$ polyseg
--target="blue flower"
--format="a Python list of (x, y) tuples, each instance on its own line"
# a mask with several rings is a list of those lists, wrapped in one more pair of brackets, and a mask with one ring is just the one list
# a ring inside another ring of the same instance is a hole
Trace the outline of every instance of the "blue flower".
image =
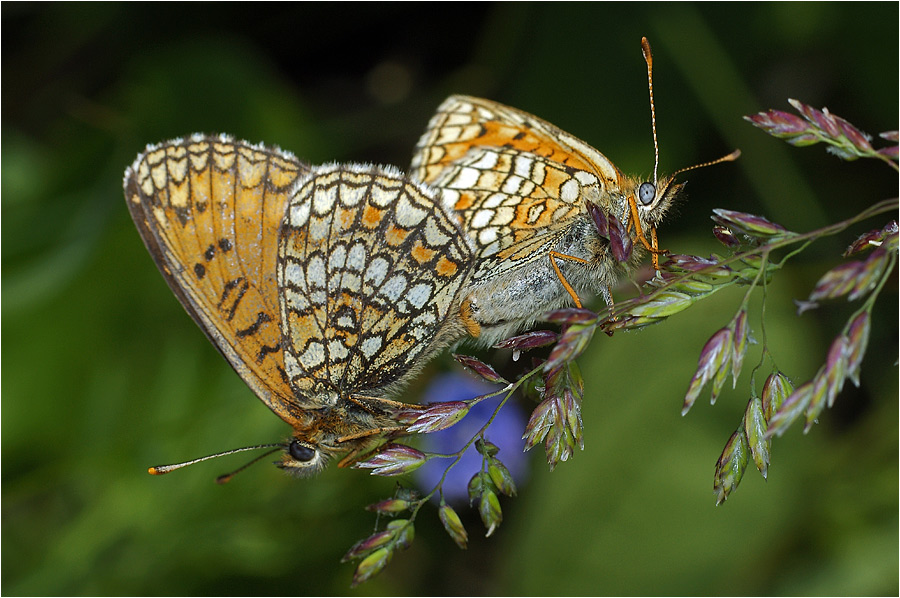
[[(522, 435), (526, 422), (525, 416), (518, 405), (510, 401), (503, 408), (488, 428), (485, 437), (501, 449), (497, 456), (509, 470), (517, 486), (521, 486), (527, 475), (527, 463)], [(455, 453), (478, 432), (490, 417), (502, 397), (502, 395), (484, 401), (473, 407), (464, 419), (449, 429), (422, 435), (422, 451), (446, 454)], [(436, 377), (425, 391), (423, 402), (428, 403), (468, 400), (497, 390), (498, 386), (485, 383), (463, 374), (452, 373)], [(468, 501), (467, 485), (472, 476), (480, 471), (482, 459), (473, 446), (467, 450), (458, 464), (449, 471), (443, 485), (443, 496), (448, 503), (457, 504)], [(452, 461), (448, 459), (432, 459), (414, 472), (415, 480), (422, 491), (429, 492), (440, 480), (446, 468)]]

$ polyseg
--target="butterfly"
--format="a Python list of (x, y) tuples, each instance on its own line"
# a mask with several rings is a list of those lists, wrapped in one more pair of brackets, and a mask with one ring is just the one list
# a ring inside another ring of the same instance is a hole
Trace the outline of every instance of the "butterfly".
[[(576, 137), (527, 112), (486, 99), (453, 94), (441, 104), (418, 142), (410, 168), (410, 176), (440, 190), (445, 207), (453, 210), (475, 247), (475, 267), (464, 291), (463, 315), (472, 336), (489, 345), (531, 325), (543, 313), (573, 301), (580, 308), (579, 295), (602, 294), (609, 305), (612, 301), (610, 288), (618, 278), (636, 268), (644, 250), (659, 254), (655, 231), (684, 186), (673, 179), (687, 168), (667, 177), (646, 180), (624, 175), (605, 155)], [(601, 235), (597, 221), (607, 222), (611, 216), (626, 227), (636, 250), (623, 262), (613, 255), (608, 236)], [(653, 64), (647, 39), (642, 40), (650, 76)], [(736, 153), (709, 164), (738, 157)]]
[[(317, 473), (334, 457), (345, 454), (343, 465), (383, 437), (404, 432), (397, 413), (409, 405), (386, 398), (406, 384), (430, 356), (466, 332), (458, 318), (447, 317), (460, 311), (458, 294), (472, 267), (471, 249), (455, 218), (441, 206), (434, 191), (410, 180), (394, 168), (352, 164), (311, 167), (283, 150), (220, 137), (196, 135), (148, 147), (124, 173), (125, 199), (143, 241), (173, 292), (200, 328), (263, 403), (293, 428), (292, 440), (282, 444), (280, 467), (298, 476)], [(151, 473), (163, 473), (186, 464), (151, 468)]]

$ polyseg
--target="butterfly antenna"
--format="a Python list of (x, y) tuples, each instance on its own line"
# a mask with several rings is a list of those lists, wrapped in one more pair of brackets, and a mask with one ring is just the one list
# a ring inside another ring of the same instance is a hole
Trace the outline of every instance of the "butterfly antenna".
[(729, 162), (737, 160), (741, 154), (741, 149), (737, 149), (727, 155), (714, 160), (694, 165), (677, 170), (670, 176), (673, 178), (679, 174), (689, 171), (725, 162)]
[(155, 466), (148, 468), (148, 472), (152, 475), (162, 475), (181, 468), (212, 459), (241, 452), (269, 448), (270, 450), (229, 474), (222, 475), (217, 478), (217, 483), (221, 484), (226, 482), (237, 473), (248, 467), (263, 458), (282, 448), (282, 444), (265, 444), (240, 448), (213, 454), (206, 456), (175, 464)]
[(652, 54), (649, 42), (646, 37), (642, 37), (641, 43), (643, 56), (647, 65), (649, 94), (651, 114), (651, 119), (655, 158), (654, 162), (653, 181), (655, 187), (657, 183), (659, 155), (656, 121), (655, 106), (653, 92), (652, 69)]
[[(641, 43), (642, 47), (642, 51), (648, 70), (648, 81), (654, 149), (654, 153), (655, 157), (653, 182), (655, 187), (657, 184), (659, 154), (656, 124), (655, 104), (653, 94), (652, 69), (652, 54), (649, 42), (646, 37), (642, 37)], [(669, 185), (671, 185), (676, 175), (692, 170), (725, 162), (735, 161), (742, 153), (737, 149), (729, 154), (715, 160), (698, 164), (678, 170), (668, 177)]]
[(221, 485), (228, 482), (237, 474), (253, 465), (264, 458), (280, 450), (281, 446), (276, 444), (276, 447), (256, 457), (242, 466), (229, 473), (221, 475), (216, 478), (216, 483)]

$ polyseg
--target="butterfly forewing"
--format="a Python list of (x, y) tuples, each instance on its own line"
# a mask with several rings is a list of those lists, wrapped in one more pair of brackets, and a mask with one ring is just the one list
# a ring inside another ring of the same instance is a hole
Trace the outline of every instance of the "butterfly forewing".
[(551, 124), (529, 113), (485, 99), (453, 95), (440, 105), (419, 142), (411, 166), (411, 176), (428, 183), (435, 182), (445, 167), (466, 155), (474, 147), (510, 148), (518, 152), (534, 154), (571, 169), (592, 172), (609, 184), (617, 184), (623, 175), (604, 155), (586, 143)]
[(463, 158), (446, 167), (434, 185), (442, 189), (445, 202), (455, 210), (477, 249), (478, 261), (473, 279), (477, 280), (487, 275), (495, 275), (528, 260), (544, 256), (570, 228), (571, 222), (583, 212), (583, 199), (599, 198), (600, 188), (596, 176), (586, 171), (574, 171), (537, 155), (506, 148), (479, 147), (472, 150)]
[(619, 195), (631, 182), (602, 154), (584, 142), (531, 114), (484, 99), (452, 95), (439, 108), (419, 142), (411, 169), (414, 176), (444, 191), (446, 201), (463, 220), (463, 227), (471, 237), (480, 260), (473, 279), (497, 274), (532, 258), (544, 257), (577, 218), (586, 214), (585, 199), (609, 207), (611, 194)]
[(290, 422), (287, 409), (293, 399), (284, 371), (276, 276), (277, 236), (292, 185), (309, 168), (287, 152), (221, 137), (194, 136), (149, 147), (126, 172), (124, 186), (130, 212), (147, 247), (167, 281), (188, 312), (253, 391), (278, 415)]

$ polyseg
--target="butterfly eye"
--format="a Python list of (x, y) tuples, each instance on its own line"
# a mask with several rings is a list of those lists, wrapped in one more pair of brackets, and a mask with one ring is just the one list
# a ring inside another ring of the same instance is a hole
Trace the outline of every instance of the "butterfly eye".
[(316, 455), (316, 450), (295, 440), (289, 445), (289, 452), (292, 458), (300, 462), (308, 462), (313, 460)]
[(650, 204), (654, 199), (656, 195), (656, 190), (655, 185), (649, 182), (645, 182), (640, 185), (638, 193), (639, 198), (642, 204), (646, 206)]

